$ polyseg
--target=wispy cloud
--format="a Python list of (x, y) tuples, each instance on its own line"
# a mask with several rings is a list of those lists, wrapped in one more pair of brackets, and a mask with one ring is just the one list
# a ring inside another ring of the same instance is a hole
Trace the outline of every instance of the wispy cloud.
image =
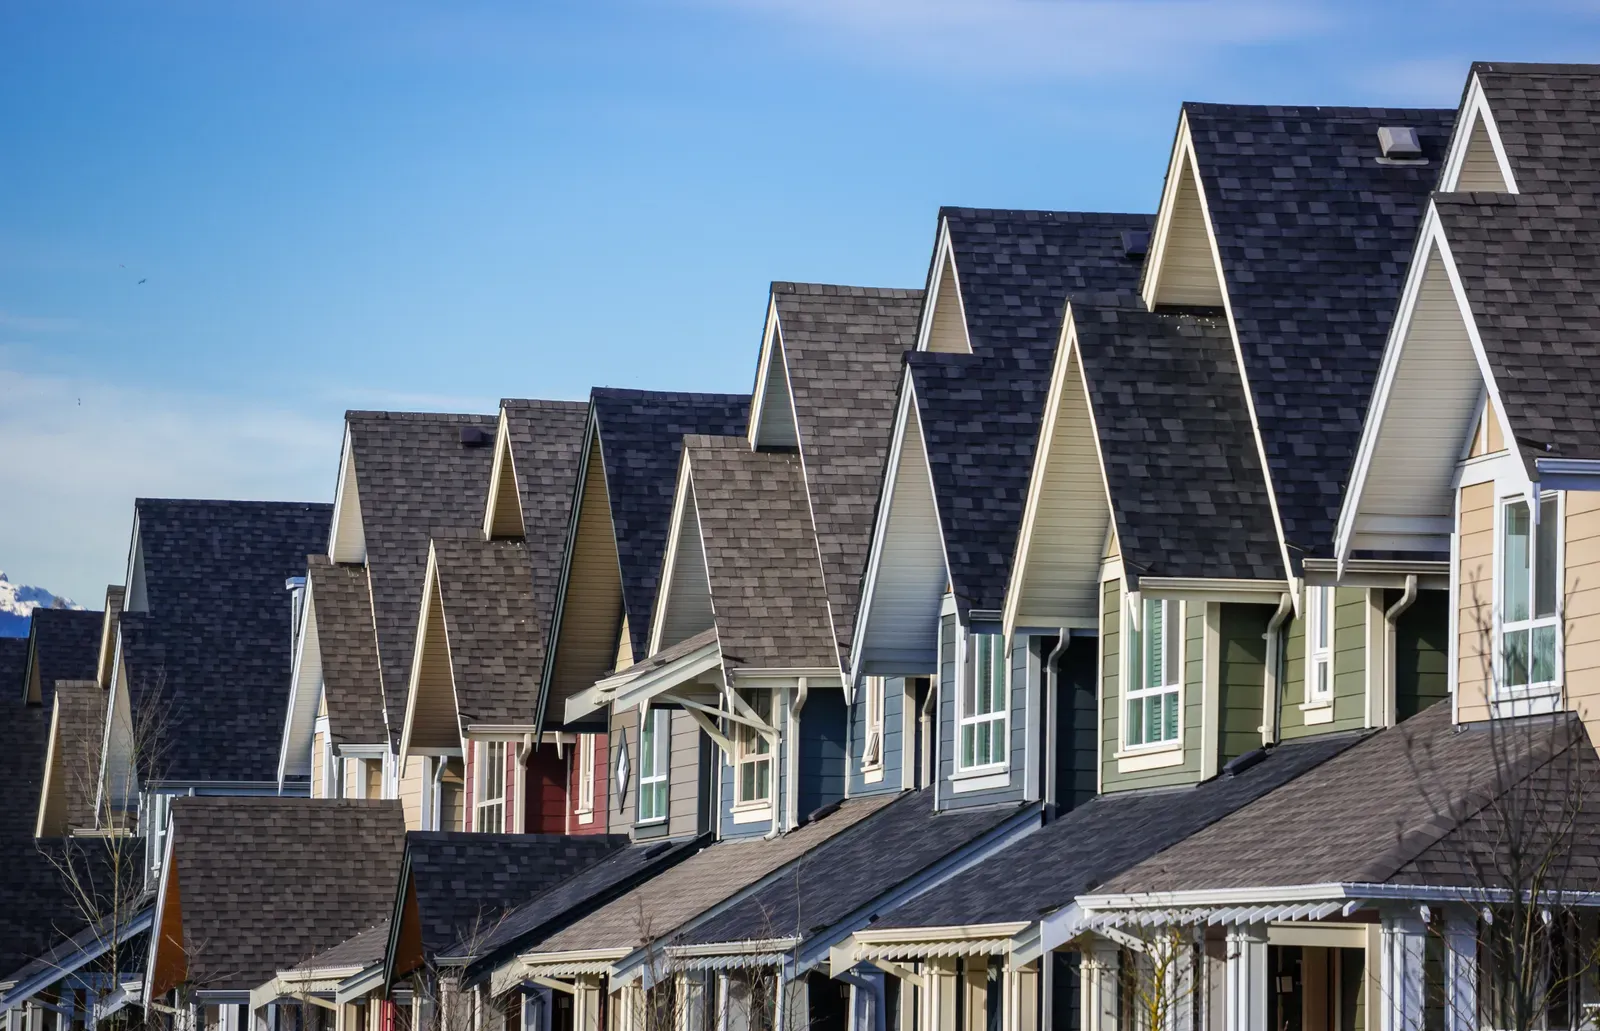
[(329, 500), (333, 492), (340, 438), (337, 413), (320, 419), (289, 411), (207, 397), (128, 389), (97, 382), (32, 374), (0, 367), (0, 494), (0, 568), (21, 582), (36, 583), (92, 605), (123, 572), (135, 496), (216, 497), (248, 499)]
[(972, 73), (1037, 78), (1082, 78), (1116, 73), (1152, 76), (1190, 68), (1228, 49), (1308, 37), (1326, 25), (1329, 17), (1315, 6), (1256, 0), (692, 0), (700, 4), (785, 22), (867, 59), (911, 65), (949, 75)]
[(0, 309), (0, 331), (8, 331), (27, 334), (43, 334), (73, 332), (81, 327), (80, 321), (74, 318), (30, 315), (24, 315)]

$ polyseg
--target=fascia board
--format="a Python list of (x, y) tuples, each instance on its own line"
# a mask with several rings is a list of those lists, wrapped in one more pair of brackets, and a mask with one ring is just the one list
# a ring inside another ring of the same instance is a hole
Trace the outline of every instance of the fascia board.
[[(690, 453), (688, 447), (681, 447), (679, 467), (667, 540), (657, 591), (647, 647), (649, 653), (653, 654), (661, 650), (661, 640), (668, 608), (673, 598), (672, 586), (679, 556), (677, 546), (688, 507), (694, 501)], [(706, 555), (702, 535), (701, 545), (702, 555)], [(699, 528), (697, 509), (695, 515), (697, 532)]]
[(1148, 248), (1140, 286), (1140, 295), (1147, 309), (1153, 310), (1160, 285), (1160, 273), (1174, 212), (1175, 200), (1189, 146), (1189, 130), (1186, 111), (1181, 111), (1169, 158), (1169, 162), (1157, 213)]
[(1474, 129), (1480, 122), (1484, 126), (1502, 176), (1510, 194), (1518, 194), (1519, 190), (1492, 111), (1483, 92), (1478, 72), (1472, 72), (1457, 120), (1460, 129), (1455, 136), (1441, 172), (1439, 192), (1455, 192)]
[(946, 269), (948, 267), (957, 302), (959, 321), (970, 354), (973, 350), (967, 322), (958, 271), (954, 256), (953, 244), (950, 238), (947, 218), (941, 216), (932, 266), (918, 328), (915, 351), (927, 351)]
[(781, 346), (781, 329), (775, 294), (770, 287), (767, 312), (759, 354), (755, 380), (751, 394), (751, 404), (746, 437), (751, 446), (755, 447), (760, 434), (760, 419), (768, 386), (768, 377), (772, 346)]
[[(280, 785), (287, 779), (291, 755), (304, 744), (303, 752), (309, 755), (314, 729), (316, 700), (311, 701), (310, 721), (299, 711), (302, 693), (306, 690), (306, 651), (308, 632), (316, 626), (314, 610), (314, 583), (308, 576), (305, 589), (305, 604), (301, 607), (300, 625), (297, 629), (288, 703), (280, 746), (278, 777)], [(319, 684), (321, 680), (319, 655)]]
[(521, 497), (515, 477), (514, 457), (509, 442), (509, 418), (503, 403), (498, 414), (495, 444), (495, 455), (492, 466), (489, 488), (482, 525), (482, 531), (486, 539), (492, 537), (495, 513), (500, 492), (504, 487), (504, 477), (509, 475), (512, 479), (511, 487), (518, 509), (518, 519), (523, 535), (526, 535), (526, 525), (521, 506)]

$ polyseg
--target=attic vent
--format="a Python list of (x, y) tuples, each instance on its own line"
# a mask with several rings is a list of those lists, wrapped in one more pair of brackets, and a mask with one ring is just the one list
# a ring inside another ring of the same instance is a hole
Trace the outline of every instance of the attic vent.
[(1378, 136), (1382, 157), (1392, 161), (1410, 161), (1424, 158), (1418, 134), (1414, 128), (1405, 126), (1386, 126), (1378, 128)]
[(493, 435), (485, 428), (478, 426), (462, 426), (460, 430), (460, 442), (463, 447), (474, 448), (486, 447), (493, 444)]
[(1142, 259), (1147, 255), (1150, 238), (1150, 232), (1145, 230), (1123, 230), (1121, 236), (1124, 254), (1127, 259)]

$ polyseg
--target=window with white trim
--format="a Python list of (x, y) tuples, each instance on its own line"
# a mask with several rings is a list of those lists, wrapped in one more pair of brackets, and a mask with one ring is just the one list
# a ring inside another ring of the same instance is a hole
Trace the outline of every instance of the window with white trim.
[(1008, 723), (1007, 653), (1004, 634), (973, 633), (969, 638), (970, 654), (961, 699), (959, 718), (959, 766), (964, 770), (1004, 764), (1007, 760), (1006, 734)]
[(1333, 650), (1335, 599), (1334, 588), (1330, 586), (1314, 586), (1307, 589), (1306, 657), (1305, 668), (1305, 701), (1312, 704), (1331, 703), (1333, 696)]
[(576, 759), (578, 766), (577, 813), (588, 814), (593, 812), (594, 806), (596, 771), (595, 767), (596, 745), (596, 734), (580, 734), (578, 740), (578, 753)]
[(1539, 526), (1533, 527), (1527, 500), (1519, 498), (1502, 503), (1497, 617), (1499, 667), (1498, 690), (1513, 694), (1555, 686), (1558, 682), (1560, 541), (1560, 501), (1555, 494), (1541, 496)]
[[(735, 803), (740, 805), (770, 802), (772, 795), (772, 779), (773, 767), (772, 742), (762, 731), (745, 723), (737, 723), (735, 735)], [(739, 695), (760, 722), (769, 726), (772, 722), (773, 694), (769, 689), (739, 691)]]
[(481, 741), (476, 743), (474, 798), (474, 827), (478, 832), (501, 833), (505, 831), (506, 803), (506, 741)]
[(1178, 740), (1181, 672), (1180, 643), (1182, 632), (1181, 603), (1175, 600), (1145, 599), (1142, 603), (1141, 628), (1128, 627), (1128, 683), (1125, 695), (1124, 744), (1129, 748), (1171, 743)]
[(670, 752), (670, 714), (666, 709), (652, 708), (648, 712), (640, 733), (640, 748), (641, 758), (638, 797), (638, 823), (664, 822), (668, 814), (668, 776)]
[(884, 706), (885, 694), (885, 678), (878, 676), (868, 676), (865, 682), (863, 694), (865, 728), (861, 764), (863, 770), (880, 769), (883, 763)]

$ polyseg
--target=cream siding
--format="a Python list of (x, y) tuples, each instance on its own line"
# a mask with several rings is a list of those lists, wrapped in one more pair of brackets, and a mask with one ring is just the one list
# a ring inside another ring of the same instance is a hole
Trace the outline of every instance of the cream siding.
[(1175, 305), (1221, 307), (1224, 303), (1222, 284), (1206, 221), (1200, 189), (1192, 161), (1185, 140), (1179, 144), (1186, 149), (1179, 170), (1180, 180), (1172, 198), (1172, 214), (1161, 239), (1153, 242), (1152, 253), (1159, 252), (1154, 295), (1148, 298), (1150, 306)]
[(1488, 701), (1492, 680), (1491, 642), (1493, 637), (1492, 613), (1494, 586), (1493, 568), (1495, 512), (1495, 486), (1491, 482), (1470, 485), (1460, 489), (1456, 589), (1456, 687), (1459, 718), (1465, 723), (1489, 717)]
[(311, 754), (310, 793), (313, 798), (326, 798), (324, 776), (324, 757), (326, 753), (326, 743), (324, 735), (320, 732), (315, 732), (313, 736)]
[(1455, 189), (1460, 192), (1508, 192), (1508, 188), (1485, 123), (1481, 117), (1477, 117), (1463, 159)]
[(947, 353), (970, 353), (971, 349), (951, 252), (946, 249), (932, 311), (932, 320), (927, 337), (926, 350)]
[(590, 686), (614, 666), (617, 629), (623, 609), (620, 571), (605, 484), (605, 474), (598, 440), (592, 442), (586, 466), (576, 532), (569, 561), (551, 678), (551, 695), (559, 705), (552, 707), (552, 718), (561, 719), (560, 702)]
[(786, 369), (785, 355), (780, 334), (774, 329), (768, 352), (758, 411), (759, 420), (753, 429), (759, 436), (752, 442), (759, 447), (791, 448), (800, 446), (794, 419), (790, 385)]
[(673, 548), (666, 592), (661, 602), (661, 621), (659, 639), (652, 643), (657, 650), (667, 648), (710, 628), (714, 622), (707, 570), (692, 483), (686, 476), (680, 480), (677, 519), (677, 533)]
[(335, 563), (365, 563), (366, 552), (356, 471), (348, 428), (345, 435), (342, 466), (332, 530), (329, 543), (329, 556)]
[(429, 567), (430, 581), (423, 600), (424, 634), (414, 662), (408, 718), (408, 748), (430, 750), (461, 747), (447, 630), (431, 561)]
[(497, 438), (497, 451), (492, 473), (486, 527), (489, 536), (495, 538), (512, 538), (524, 536), (525, 532), (511, 446), (504, 412), (502, 412)]
[(1564, 644), (1564, 682), (1571, 708), (1579, 714), (1589, 728), (1591, 740), (1600, 740), (1600, 493), (1571, 491), (1565, 494), (1564, 588), (1566, 593), (1563, 630)]

